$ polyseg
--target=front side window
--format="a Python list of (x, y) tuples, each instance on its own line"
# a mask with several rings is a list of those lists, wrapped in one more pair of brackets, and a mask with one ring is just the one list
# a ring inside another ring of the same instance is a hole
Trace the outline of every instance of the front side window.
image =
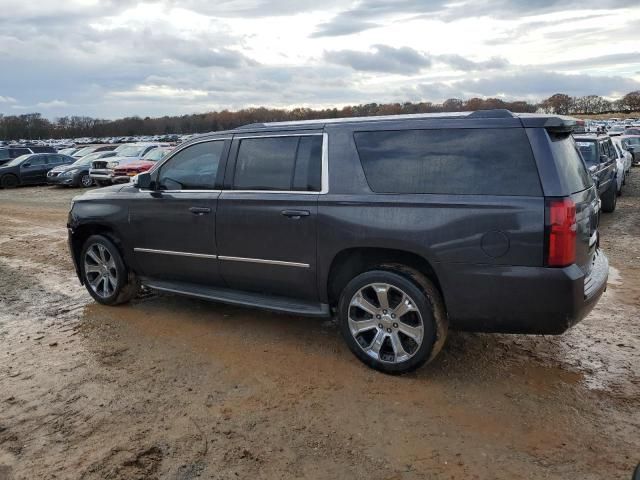
[(505, 129), (469, 129), (413, 130), (356, 132), (354, 137), (366, 178), (372, 191), (382, 193), (421, 194), (468, 194), (534, 196), (542, 195), (537, 169), (526, 133), (522, 128)]
[(319, 191), (321, 187), (322, 135), (267, 137), (242, 139), (239, 146), (233, 181), (233, 189), (238, 190), (291, 191)]
[(179, 152), (161, 166), (158, 178), (158, 189), (163, 190), (214, 190), (219, 164), (224, 148), (224, 140), (199, 143), (188, 147)]

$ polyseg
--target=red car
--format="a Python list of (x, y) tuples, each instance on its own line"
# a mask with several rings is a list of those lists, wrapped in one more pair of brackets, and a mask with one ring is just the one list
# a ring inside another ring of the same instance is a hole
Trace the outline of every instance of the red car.
[(148, 152), (141, 160), (125, 164), (114, 169), (113, 179), (113, 183), (128, 183), (133, 176), (151, 169), (154, 165), (171, 151), (174, 147), (158, 147)]

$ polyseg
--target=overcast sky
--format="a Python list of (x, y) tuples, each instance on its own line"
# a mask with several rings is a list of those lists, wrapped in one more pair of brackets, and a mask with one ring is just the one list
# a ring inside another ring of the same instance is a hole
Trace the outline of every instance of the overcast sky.
[(0, 0), (0, 113), (13, 114), (37, 111), (48, 117), (73, 114), (115, 118), (127, 115), (156, 116), (255, 106), (286, 107), (332, 107), (369, 102), (442, 101), (450, 97), (497, 96), (502, 98), (538, 100), (557, 92), (578, 95), (593, 94), (615, 97), (640, 88), (640, 0), (352, 0), (164, 0), (149, 3), (121, 0)]

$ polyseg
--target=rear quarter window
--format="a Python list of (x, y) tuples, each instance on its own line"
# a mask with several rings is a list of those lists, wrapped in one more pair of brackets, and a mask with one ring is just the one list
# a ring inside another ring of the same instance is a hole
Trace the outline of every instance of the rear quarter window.
[(506, 129), (461, 129), (382, 131), (356, 132), (354, 136), (356, 145), (367, 180), (372, 191), (380, 193), (430, 194), (471, 194), (525, 196), (542, 196), (541, 186), (533, 155), (524, 128)]
[[(558, 173), (564, 185), (569, 189), (569, 193), (575, 193), (586, 189), (592, 186), (592, 181), (580, 152), (583, 148), (581, 146), (579, 151), (572, 136), (568, 134), (559, 134), (549, 133), (551, 149), (557, 166)], [(589, 143), (593, 146), (584, 145), (585, 152), (592, 152), (594, 156), (594, 162), (597, 162), (597, 151), (595, 142), (581, 142), (585, 144)], [(588, 151), (587, 147), (593, 149)]]

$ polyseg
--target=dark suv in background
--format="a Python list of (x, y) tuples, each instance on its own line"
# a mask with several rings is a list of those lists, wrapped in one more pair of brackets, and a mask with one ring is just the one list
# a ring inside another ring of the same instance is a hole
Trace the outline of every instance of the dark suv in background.
[(615, 148), (610, 137), (606, 135), (585, 134), (574, 136), (577, 145), (598, 190), (599, 195), (602, 201), (602, 211), (610, 213), (615, 210), (617, 202), (617, 184), (616, 177), (617, 173), (616, 153)]
[(56, 151), (53, 147), (45, 146), (34, 146), (36, 145), (23, 146), (17, 145), (15, 146), (0, 147), (0, 166), (6, 163), (15, 158), (19, 157), (23, 155), (35, 153), (56, 153)]
[(502, 109), (465, 114), (417, 115), (259, 124), (200, 136), (180, 146), (132, 184), (96, 190), (75, 198), (68, 219), (70, 249), (80, 280), (97, 302), (112, 305), (133, 299), (141, 284), (160, 291), (302, 315), (321, 316), (337, 315), (342, 335), (355, 355), (371, 367), (390, 373), (408, 372), (434, 357), (443, 346), (449, 326), (473, 331), (560, 334), (587, 315), (607, 286), (608, 260), (598, 247), (599, 201), (595, 187), (570, 133), (576, 121), (558, 116), (516, 115)]

